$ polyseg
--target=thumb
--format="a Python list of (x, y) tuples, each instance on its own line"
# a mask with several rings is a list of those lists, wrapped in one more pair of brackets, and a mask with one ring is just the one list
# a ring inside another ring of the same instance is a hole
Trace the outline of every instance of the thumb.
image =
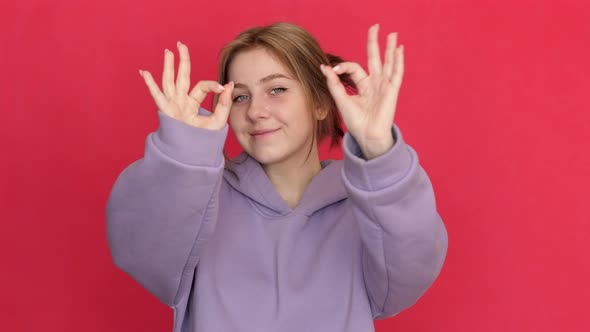
[(337, 74), (333, 70), (331, 66), (327, 66), (322, 64), (320, 68), (322, 72), (327, 79), (328, 88), (339, 110), (341, 111), (347, 107), (351, 102), (351, 98), (347, 93), (345, 88)]
[(229, 114), (232, 104), (232, 94), (234, 86), (234, 82), (231, 82), (225, 85), (224, 84), (225, 89), (220, 95), (212, 116), (215, 122), (219, 127), (219, 128), (223, 128), (227, 122)]

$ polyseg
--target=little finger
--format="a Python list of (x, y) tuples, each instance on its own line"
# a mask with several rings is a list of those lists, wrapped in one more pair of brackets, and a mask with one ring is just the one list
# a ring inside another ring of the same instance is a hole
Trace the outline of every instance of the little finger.
[(156, 104), (159, 109), (162, 110), (166, 109), (168, 103), (166, 98), (164, 94), (160, 90), (158, 86), (154, 80), (150, 72), (141, 70), (139, 72), (148, 88), (148, 89)]
[(391, 80), (394, 86), (398, 87), (401, 85), (403, 77), (404, 71), (404, 45), (401, 45), (400, 47), (396, 49), (395, 62), (394, 69)]

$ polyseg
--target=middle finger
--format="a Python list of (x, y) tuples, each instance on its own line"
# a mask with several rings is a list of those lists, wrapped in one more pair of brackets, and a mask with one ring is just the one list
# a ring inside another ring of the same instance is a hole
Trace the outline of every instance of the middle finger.
[(382, 66), (379, 47), (378, 40), (378, 36), (379, 24), (375, 24), (369, 28), (367, 49), (368, 53), (368, 68), (370, 74), (380, 74)]
[(186, 95), (188, 92), (190, 84), (190, 60), (188, 48), (187, 46), (179, 42), (177, 44), (179, 52), (179, 58), (180, 56), (179, 65), (177, 78), (176, 85), (176, 92), (181, 94)]

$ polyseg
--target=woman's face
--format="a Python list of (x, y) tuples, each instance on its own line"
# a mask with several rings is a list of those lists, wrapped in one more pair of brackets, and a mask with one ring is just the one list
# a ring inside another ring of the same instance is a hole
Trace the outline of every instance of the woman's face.
[(246, 152), (262, 164), (267, 166), (272, 164), (288, 162), (297, 162), (301, 164), (307, 157), (313, 138), (313, 120), (312, 113), (308, 110), (304, 93), (303, 86), (289, 74), (286, 68), (267, 51), (261, 47), (237, 53), (228, 70), (228, 79), (234, 82), (235, 86), (232, 96), (233, 102), (229, 117), (229, 121), (239, 143)]

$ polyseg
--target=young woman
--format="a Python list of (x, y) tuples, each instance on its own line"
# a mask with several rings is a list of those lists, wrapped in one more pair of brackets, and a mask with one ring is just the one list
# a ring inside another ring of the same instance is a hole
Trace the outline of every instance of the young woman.
[[(346, 61), (332, 67), (339, 58), (325, 54), (313, 37), (300, 27), (285, 22), (244, 31), (221, 52), (219, 82), (201, 81), (189, 91), (190, 60), (187, 46), (178, 42), (180, 60), (175, 81), (173, 53), (166, 49), (161, 91), (148, 71), (139, 71), (157, 105), (160, 127), (146, 138), (145, 156), (125, 169), (114, 184), (107, 206), (108, 239), (115, 264), (174, 310), (174, 331), (255, 331), (259, 332), (308, 331), (374, 331), (373, 320), (389, 317), (414, 304), (436, 279), (442, 267), (447, 248), (447, 232), (437, 211), (433, 190), (428, 177), (419, 164), (417, 154), (405, 141), (393, 121), (403, 73), (403, 47), (396, 47), (397, 33), (389, 34), (383, 63), (378, 44), (378, 24), (370, 27), (368, 37), (368, 73), (358, 64)], [(339, 113), (348, 131), (342, 139), (344, 161), (320, 161), (317, 146), (325, 137), (337, 145), (342, 134)], [(223, 157), (223, 148), (228, 129), (227, 118), (244, 152), (230, 162)], [(216, 93), (213, 114), (199, 107), (208, 92)]]

